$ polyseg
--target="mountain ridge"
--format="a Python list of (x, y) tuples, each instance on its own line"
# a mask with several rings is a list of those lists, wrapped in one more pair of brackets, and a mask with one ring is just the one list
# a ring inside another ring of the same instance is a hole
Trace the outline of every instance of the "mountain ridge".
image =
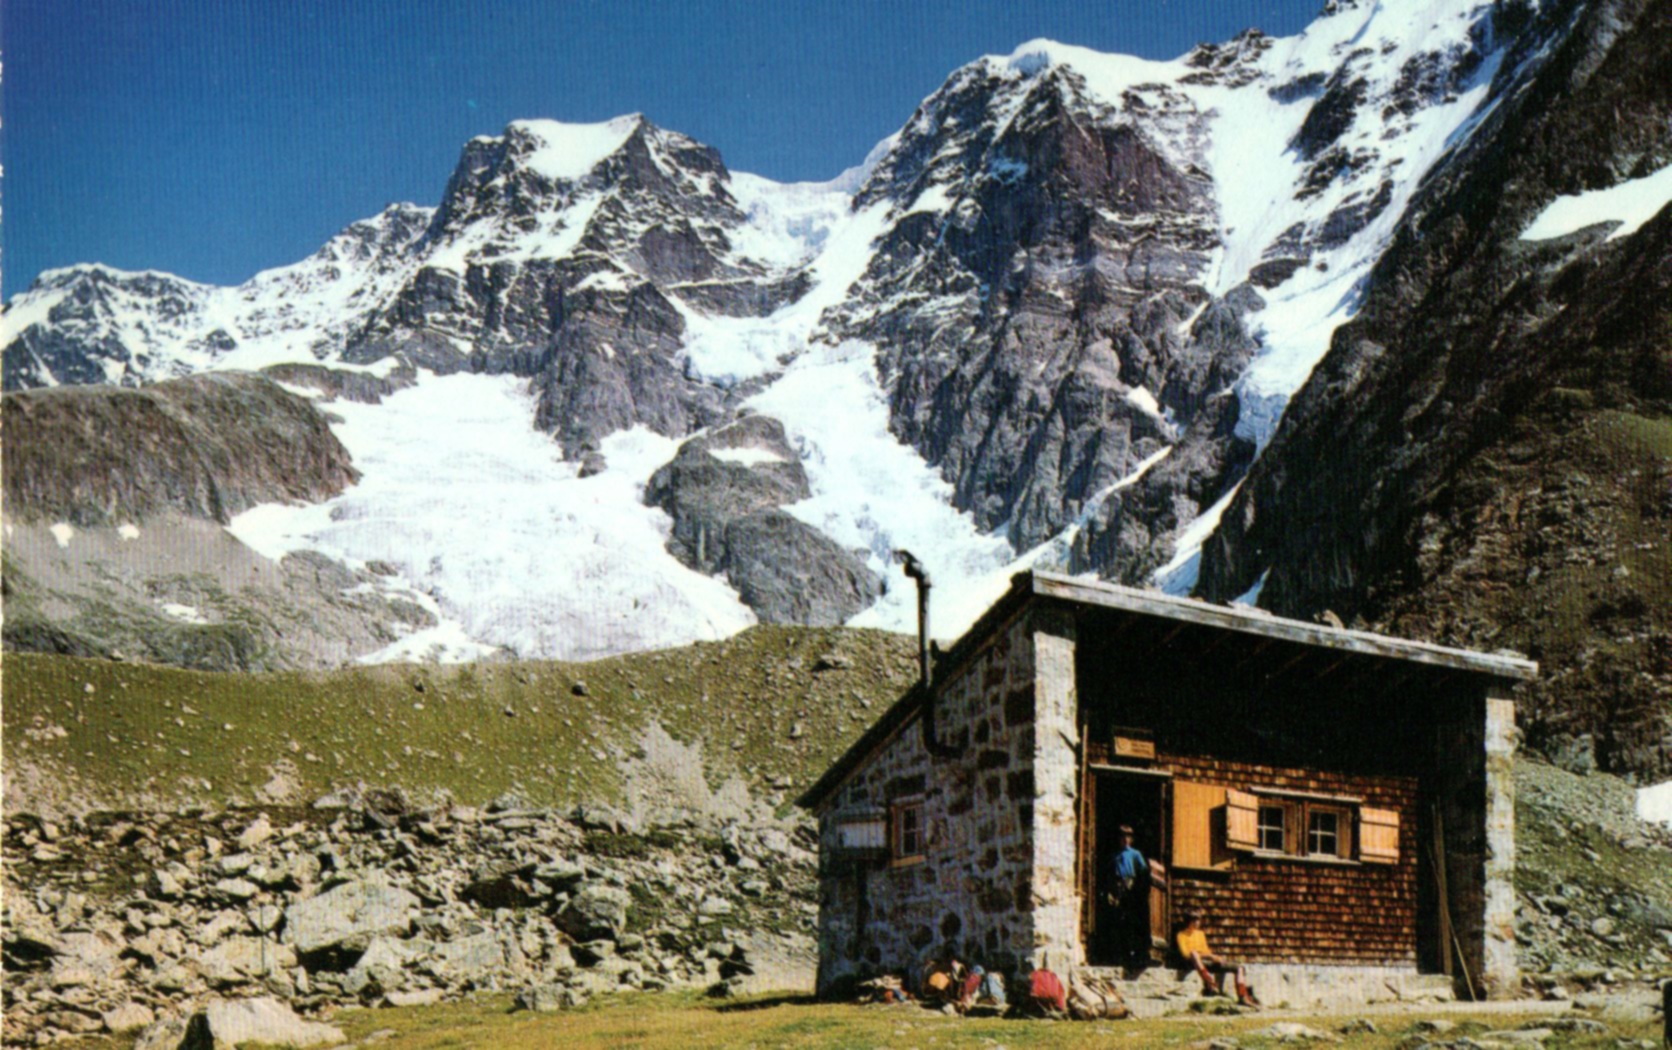
[[(124, 383), (175, 370), (254, 366), (328, 411), (364, 480), (321, 505), (261, 508), (229, 528), (274, 559), (310, 550), (358, 571), (376, 561), (435, 604), (437, 623), (374, 658), (594, 655), (723, 636), (757, 620), (910, 628), (913, 602), (891, 568), (894, 550), (912, 549), (937, 578), (937, 632), (954, 634), (1000, 592), (1011, 571), (1038, 565), (1318, 615), (1343, 600), (1289, 602), (1281, 575), (1262, 598), (1263, 570), (1224, 572), (1217, 538), (1204, 573), (1200, 544), (1254, 513), (1253, 492), (1281, 504), (1263, 461), (1285, 459), (1291, 402), (1349, 364), (1334, 336), (1402, 279), (1386, 253), (1404, 252), (1468, 172), (1510, 149), (1504, 113), (1561, 106), (1562, 55), (1579, 50), (1601, 61), (1634, 41), (1584, 27), (1631, 19), (1627, 4), (1434, 2), (1399, 7), (1340, 5), (1292, 38), (1249, 33), (1157, 63), (1040, 40), (963, 65), (856, 169), (827, 184), (782, 184), (727, 170), (718, 151), (635, 115), (589, 126), (525, 120), (466, 144), (436, 209), (394, 207), (328, 252), (235, 289), (207, 292), (153, 275), (112, 280), (84, 302), (55, 287), (15, 299), (4, 322), (8, 388), (62, 379)], [(1348, 431), (1336, 452), (1346, 463), (1376, 463), (1388, 448)], [(704, 443), (734, 426), (760, 437), (727, 461)], [(804, 479), (779, 491), (766, 479), (794, 459)], [(1633, 173), (1604, 165), (1583, 181), (1593, 189)], [(1294, 567), (1316, 554), (1299, 533), (1285, 550)], [(1454, 641), (1444, 625), (1411, 620), (1413, 633)], [(735, 561), (731, 529), (765, 556)], [(452, 521), (482, 522), (475, 536), (449, 528)]]

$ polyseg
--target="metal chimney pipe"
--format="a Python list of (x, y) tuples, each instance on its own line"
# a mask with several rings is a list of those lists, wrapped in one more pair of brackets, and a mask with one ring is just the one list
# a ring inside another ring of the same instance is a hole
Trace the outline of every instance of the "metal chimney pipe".
[(895, 551), (895, 558), (902, 564), (905, 574), (916, 582), (917, 592), (917, 612), (920, 676), (920, 684), (925, 690), (931, 685), (932, 673), (930, 657), (928, 624), (929, 606), (929, 593), (932, 587), (931, 578), (922, 563), (911, 553), (902, 549)]
[(895, 557), (902, 565), (907, 576), (917, 583), (920, 676), (919, 687), (922, 693), (923, 714), (920, 722), (922, 739), (926, 750), (932, 757), (946, 758), (957, 756), (962, 748), (945, 745), (939, 740), (936, 727), (936, 709), (928, 621), (929, 595), (932, 585), (928, 572), (921, 562), (908, 551), (896, 550)]

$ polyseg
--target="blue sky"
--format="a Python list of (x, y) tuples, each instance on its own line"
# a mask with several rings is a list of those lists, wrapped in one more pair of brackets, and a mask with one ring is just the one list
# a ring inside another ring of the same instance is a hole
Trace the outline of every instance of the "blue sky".
[(634, 111), (719, 148), (730, 167), (784, 180), (825, 179), (858, 162), (956, 67), (984, 53), (1007, 53), (1034, 36), (1163, 59), (1253, 25), (1282, 36), (1305, 26), (1322, 0), (937, 0), (921, 3), (862, 0), (755, 3), (463, 0), (6, 0), (0, 9), (3, 204), (4, 295), (10, 297), (46, 268), (93, 260), (131, 269), (158, 268), (210, 283), (237, 283), (260, 269), (301, 259), (338, 229), (397, 200), (436, 203), (464, 141), (529, 116), (588, 122)]

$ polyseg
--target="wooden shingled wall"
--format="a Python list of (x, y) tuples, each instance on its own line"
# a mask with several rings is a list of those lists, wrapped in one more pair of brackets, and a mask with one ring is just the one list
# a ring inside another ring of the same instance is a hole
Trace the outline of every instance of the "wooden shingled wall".
[(1410, 965), (1417, 960), (1417, 823), (1418, 791), (1415, 777), (1352, 774), (1280, 768), (1202, 757), (1158, 755), (1157, 767), (1173, 772), (1175, 780), (1240, 789), (1263, 788), (1362, 798), (1364, 806), (1398, 811), (1399, 856), (1395, 863), (1335, 864), (1241, 854), (1211, 873), (1173, 867), (1171, 875), (1172, 914), (1176, 924), (1187, 908), (1198, 907), (1208, 915), (1204, 927), (1215, 950), (1237, 961)]

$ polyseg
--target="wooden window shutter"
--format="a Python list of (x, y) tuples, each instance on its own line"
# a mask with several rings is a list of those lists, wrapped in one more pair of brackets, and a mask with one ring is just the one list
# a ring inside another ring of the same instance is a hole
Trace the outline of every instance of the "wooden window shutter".
[(1397, 810), (1366, 808), (1361, 809), (1359, 815), (1360, 830), (1359, 859), (1366, 863), (1397, 863), (1399, 859), (1399, 834), (1400, 818)]
[(1211, 868), (1215, 863), (1212, 829), (1213, 810), (1224, 803), (1226, 789), (1222, 787), (1175, 779), (1172, 786), (1173, 802), (1173, 819), (1171, 849), (1171, 862), (1174, 867), (1189, 868)]
[(1259, 800), (1254, 794), (1234, 789), (1226, 789), (1226, 844), (1231, 850), (1250, 851), (1258, 849), (1258, 816)]

